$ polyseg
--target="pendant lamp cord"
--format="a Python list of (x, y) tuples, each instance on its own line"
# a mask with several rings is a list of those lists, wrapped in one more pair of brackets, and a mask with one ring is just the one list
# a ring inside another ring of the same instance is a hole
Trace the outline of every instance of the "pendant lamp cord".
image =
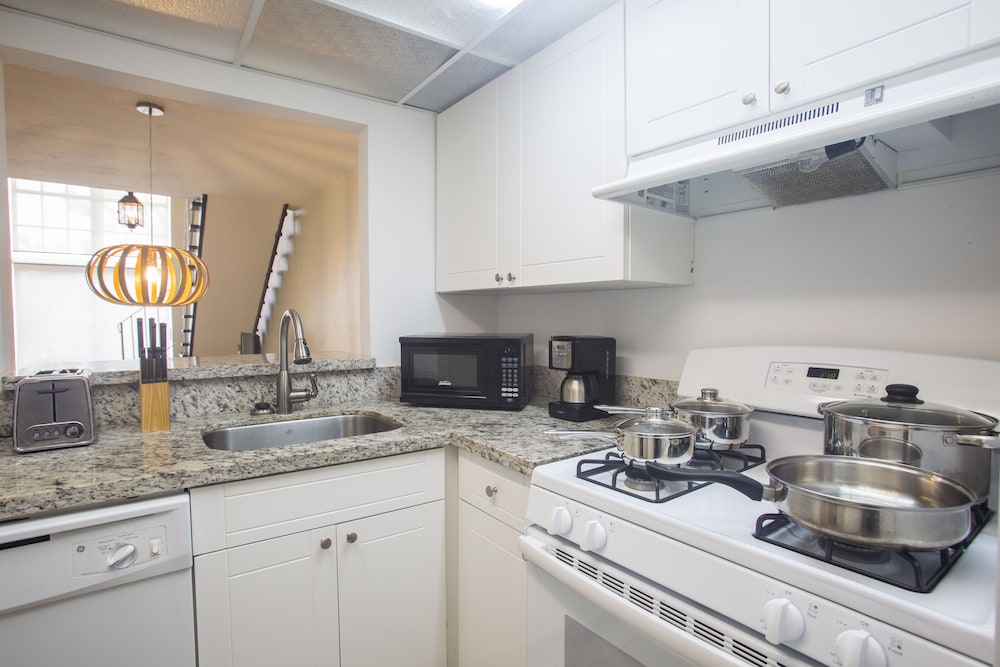
[(149, 173), (149, 194), (150, 202), (149, 206), (150, 234), (150, 243), (154, 244), (154, 225), (153, 202), (153, 158), (152, 135), (152, 128), (153, 108), (152, 104), (147, 105), (148, 125), (148, 139)]

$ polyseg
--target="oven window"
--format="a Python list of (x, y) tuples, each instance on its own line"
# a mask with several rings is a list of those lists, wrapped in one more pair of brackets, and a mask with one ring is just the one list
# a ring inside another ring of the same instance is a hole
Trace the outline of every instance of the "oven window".
[(565, 621), (564, 639), (565, 643), (564, 653), (566, 667), (643, 667), (643, 665), (586, 627), (567, 615)]
[(473, 353), (446, 353), (439, 350), (413, 351), (412, 356), (412, 381), (415, 389), (426, 389), (447, 390), (445, 389), (466, 390), (479, 388), (478, 368), (480, 355)]

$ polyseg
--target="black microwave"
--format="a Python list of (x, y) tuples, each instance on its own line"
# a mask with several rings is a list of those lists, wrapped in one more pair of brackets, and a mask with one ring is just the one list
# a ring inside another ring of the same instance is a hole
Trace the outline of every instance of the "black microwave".
[(423, 334), (400, 337), (401, 365), (401, 401), (425, 406), (460, 407), (491, 409), (520, 410), (530, 401), (532, 389), (533, 334)]

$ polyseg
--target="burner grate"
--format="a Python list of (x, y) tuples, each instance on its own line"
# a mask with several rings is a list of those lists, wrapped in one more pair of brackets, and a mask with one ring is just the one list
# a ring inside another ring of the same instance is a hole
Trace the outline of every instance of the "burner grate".
[[(641, 464), (627, 458), (620, 452), (609, 452), (601, 459), (583, 459), (577, 462), (577, 477), (601, 486), (648, 502), (661, 503), (681, 496), (711, 483), (702, 481), (668, 482), (653, 479), (646, 473)], [(726, 450), (695, 449), (692, 458), (684, 467), (742, 472), (765, 462), (765, 450), (761, 445), (747, 444), (740, 447)]]
[(993, 513), (983, 505), (972, 508), (972, 529), (966, 539), (955, 545), (938, 550), (922, 551), (869, 548), (824, 537), (797, 525), (786, 514), (770, 513), (758, 516), (754, 537), (763, 541), (837, 566), (913, 592), (928, 593), (939, 583), (990, 519)]

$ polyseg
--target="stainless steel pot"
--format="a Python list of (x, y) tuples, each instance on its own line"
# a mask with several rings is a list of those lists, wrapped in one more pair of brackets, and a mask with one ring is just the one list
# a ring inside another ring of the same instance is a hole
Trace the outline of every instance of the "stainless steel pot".
[(764, 465), (771, 482), (766, 486), (748, 476), (738, 473), (671, 468), (652, 462), (645, 463), (645, 470), (651, 477), (673, 481), (710, 481), (730, 486), (754, 500), (771, 500), (793, 522), (826, 537), (849, 543), (892, 550), (937, 550), (959, 543), (967, 537), (972, 525), (971, 508), (976, 502), (976, 492), (945, 476), (906, 465), (853, 457), (809, 455), (778, 458)]
[(971, 488), (981, 502), (996, 493), (990, 489), (996, 486), (996, 480), (991, 479), (991, 449), (1000, 448), (1000, 437), (996, 436), (997, 419), (983, 414), (943, 405), (926, 402), (918, 398), (918, 388), (911, 385), (893, 384), (886, 387), (886, 396), (880, 399), (852, 399), (824, 403), (817, 407), (824, 420), (824, 452), (828, 454), (867, 457), (906, 463), (947, 476)]
[(622, 454), (629, 459), (639, 462), (653, 461), (666, 465), (679, 465), (688, 462), (693, 457), (697, 430), (692, 424), (672, 418), (662, 407), (650, 407), (643, 410), (618, 406), (598, 405), (594, 407), (612, 414), (640, 413), (644, 416), (625, 420), (617, 424), (613, 432), (578, 430), (550, 430), (545, 433), (562, 438), (579, 437), (599, 438), (615, 443)]
[(696, 446), (711, 449), (725, 450), (745, 444), (749, 436), (751, 414), (754, 410), (751, 406), (741, 403), (725, 400), (719, 397), (717, 388), (702, 388), (700, 397), (679, 399), (669, 404), (679, 419), (692, 423), (698, 430)]

